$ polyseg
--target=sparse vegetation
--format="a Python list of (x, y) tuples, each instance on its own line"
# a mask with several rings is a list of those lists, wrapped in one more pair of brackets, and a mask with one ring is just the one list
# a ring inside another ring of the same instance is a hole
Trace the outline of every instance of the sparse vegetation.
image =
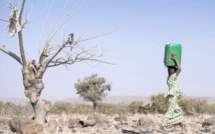
[(167, 99), (164, 97), (164, 94), (157, 94), (159, 95), (155, 95), (151, 96), (151, 112), (154, 113), (162, 113), (163, 114), (167, 111), (168, 105)]
[(142, 101), (134, 101), (132, 102), (128, 105), (128, 108), (129, 112), (134, 114), (137, 113), (142, 113), (142, 112), (138, 110), (142, 109), (139, 107), (144, 107), (143, 103), (144, 104)]
[(7, 117), (22, 116), (34, 116), (32, 115), (33, 111), (32, 107), (30, 103), (28, 103), (24, 105), (18, 104), (20, 105), (16, 104), (15, 104), (11, 102), (6, 102), (0, 101), (0, 116)]
[[(96, 111), (98, 113), (109, 115), (114, 114), (129, 114), (127, 113), (136, 114), (163, 114), (166, 112), (168, 103), (164, 97), (163, 98), (163, 94), (157, 94), (159, 95), (155, 95), (151, 96), (151, 103), (145, 104), (144, 102), (140, 101), (134, 101), (129, 104), (111, 104), (102, 102), (98, 103)], [(89, 114), (93, 114), (94, 112), (91, 105), (86, 103), (73, 103), (59, 101), (52, 104), (49, 114), (61, 115), (63, 113), (70, 115), (75, 114), (79, 114), (84, 115)], [(179, 104), (185, 112), (188, 111), (192, 111), (201, 114), (215, 114), (215, 104), (209, 104), (207, 100), (203, 99), (198, 99), (181, 97), (179, 100)], [(34, 115), (31, 113), (33, 113), (31, 104), (27, 103), (23, 105), (17, 104), (15, 104), (11, 102), (6, 102), (0, 101), (0, 116), (7, 117), (22, 116), (26, 116), (30, 117)]]
[(191, 99), (181, 98), (179, 102), (179, 106), (180, 104), (182, 108), (184, 111), (192, 111), (202, 114), (214, 114), (215, 112), (215, 104), (209, 104), (207, 100), (205, 99)]
[[(178, 102), (180, 106), (183, 110), (184, 112), (189, 111), (195, 112), (201, 114), (214, 114), (215, 112), (215, 104), (209, 104), (207, 100), (205, 99), (199, 99), (180, 97), (182, 98), (179, 98)], [(159, 95), (155, 95), (151, 96), (151, 104), (143, 105), (145, 106), (140, 105), (138, 111), (140, 113), (158, 113), (163, 114), (167, 111), (168, 105), (167, 99), (164, 96), (164, 94), (157, 94)]]
[(57, 101), (59, 102), (55, 102), (51, 108), (50, 111), (50, 113), (55, 114), (60, 114), (64, 113), (69, 114), (71, 112), (73, 112), (72, 104), (67, 102), (63, 102)]
[(119, 104), (115, 105), (117, 104), (100, 103), (99, 103), (97, 111), (99, 113), (110, 115), (111, 114), (124, 114), (128, 113), (128, 107), (127, 105)]

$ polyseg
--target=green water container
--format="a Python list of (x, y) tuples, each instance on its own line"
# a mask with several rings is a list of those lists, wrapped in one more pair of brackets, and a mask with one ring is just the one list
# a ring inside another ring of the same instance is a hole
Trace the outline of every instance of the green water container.
[(166, 44), (165, 48), (164, 61), (165, 66), (176, 66), (174, 60), (171, 59), (171, 55), (172, 53), (176, 54), (177, 59), (179, 62), (179, 64), (181, 64), (181, 60), (182, 50), (181, 44), (168, 43), (170, 44)]

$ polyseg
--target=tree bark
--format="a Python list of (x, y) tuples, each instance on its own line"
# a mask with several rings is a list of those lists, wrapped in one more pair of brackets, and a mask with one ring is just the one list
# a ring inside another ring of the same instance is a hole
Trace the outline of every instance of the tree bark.
[(43, 76), (44, 73), (46, 69), (42, 66), (41, 65), (38, 67), (35, 62), (36, 61), (33, 61), (28, 64), (27, 68), (24, 68), (22, 73), (23, 75), (23, 82), (25, 89), (25, 96), (29, 98), (33, 108), (34, 112), (34, 119), (37, 123), (44, 124), (46, 119), (46, 116), (50, 108), (50, 104), (46, 101), (45, 100), (41, 100), (40, 97), (41, 93), (44, 88), (44, 84), (42, 80)]
[(93, 101), (93, 111), (95, 112), (97, 108), (97, 102), (95, 101)]
[(36, 103), (32, 103), (32, 104), (34, 111), (35, 115), (34, 119), (37, 123), (41, 124), (45, 124), (46, 122), (46, 116), (48, 112), (50, 109), (50, 103), (47, 102), (47, 101), (39, 99)]

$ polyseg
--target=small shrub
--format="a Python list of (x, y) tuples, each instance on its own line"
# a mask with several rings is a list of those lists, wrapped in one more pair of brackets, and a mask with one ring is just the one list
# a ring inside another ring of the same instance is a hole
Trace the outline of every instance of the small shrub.
[(33, 111), (32, 107), (30, 103), (26, 103), (25, 105), (21, 104), (23, 105), (19, 104), (15, 104), (11, 102), (4, 102), (0, 101), (0, 112), (1, 116), (11, 117), (18, 116), (32, 116)]
[(129, 112), (134, 114), (137, 113), (141, 113), (142, 111), (142, 110), (144, 103), (141, 101), (135, 101), (131, 102), (128, 106), (128, 108)]
[(83, 104), (79, 104), (78, 106), (76, 105), (77, 106), (77, 110), (76, 113), (81, 114), (85, 114), (83, 115), (88, 114), (92, 114), (93, 112), (92, 106), (91, 105)]
[(164, 114), (167, 110), (168, 106), (168, 101), (164, 96), (164, 94), (157, 94), (159, 95), (155, 95), (151, 96), (151, 112), (154, 113), (160, 113)]
[(127, 106), (122, 105), (118, 104), (117, 105), (105, 103), (100, 103), (98, 106), (97, 112), (110, 115), (111, 114), (123, 114), (127, 113)]
[(66, 113), (67, 114), (72, 112), (72, 104), (68, 102), (62, 102), (58, 101), (60, 102), (55, 102), (53, 106), (51, 107), (50, 112), (52, 114), (59, 114)]
[(147, 114), (152, 113), (152, 108), (150, 104), (146, 104), (148, 105), (140, 106), (139, 105), (138, 112), (139, 113)]

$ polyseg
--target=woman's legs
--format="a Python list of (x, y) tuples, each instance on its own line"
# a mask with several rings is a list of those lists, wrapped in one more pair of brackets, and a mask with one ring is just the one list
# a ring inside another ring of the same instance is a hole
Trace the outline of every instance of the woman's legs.
[(175, 96), (169, 96), (168, 99), (168, 103), (169, 103), (167, 112), (166, 113), (163, 121), (162, 122), (160, 129), (162, 131), (164, 131), (165, 126), (174, 126), (176, 124), (180, 126), (182, 131), (186, 130), (185, 129), (185, 127), (183, 123), (182, 124), (183, 120), (183, 112), (179, 105), (178, 105), (177, 101), (177, 97)]

